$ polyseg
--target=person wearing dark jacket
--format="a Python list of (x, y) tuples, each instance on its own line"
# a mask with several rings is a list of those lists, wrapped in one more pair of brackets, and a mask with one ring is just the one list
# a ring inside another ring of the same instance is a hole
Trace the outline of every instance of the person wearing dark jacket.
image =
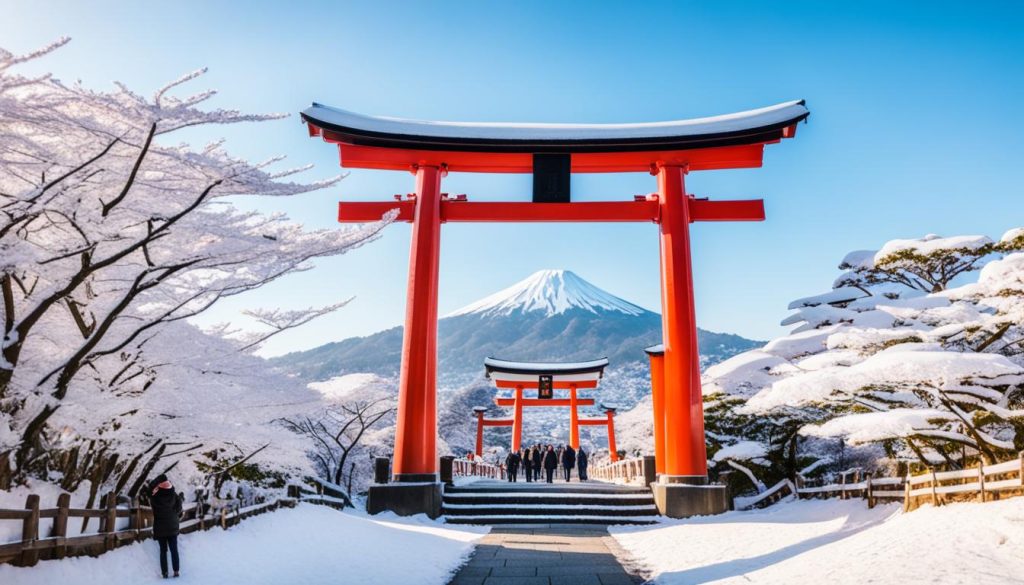
[(533, 462), (534, 480), (539, 482), (541, 477), (541, 471), (543, 467), (544, 450), (541, 444), (536, 444), (533, 450)]
[(577, 464), (578, 474), (580, 481), (586, 481), (588, 478), (587, 473), (588, 457), (582, 447), (577, 451)]
[(571, 473), (576, 464), (576, 454), (571, 445), (566, 445), (566, 446), (562, 453), (561, 458), (562, 465), (564, 469), (564, 473), (565, 481), (568, 482), (571, 480)]
[(543, 462), (546, 475), (546, 479), (547, 483), (552, 483), (554, 472), (558, 466), (558, 458), (552, 445), (548, 445), (546, 453), (545, 453)]
[(177, 537), (179, 533), (179, 521), (182, 510), (182, 499), (175, 491), (173, 486), (165, 474), (161, 474), (150, 483), (150, 502), (153, 514), (153, 524), (152, 533), (160, 548), (160, 561), (162, 576), (167, 579), (168, 573), (167, 553), (170, 552), (173, 572), (174, 577), (178, 577), (180, 568), (177, 541)]
[(506, 459), (506, 465), (508, 476), (508, 480), (511, 482), (516, 482), (517, 474), (521, 459), (517, 451), (511, 451)]
[(521, 457), (524, 474), (527, 482), (532, 482), (533, 478), (532, 459), (529, 448), (524, 448), (521, 452)]

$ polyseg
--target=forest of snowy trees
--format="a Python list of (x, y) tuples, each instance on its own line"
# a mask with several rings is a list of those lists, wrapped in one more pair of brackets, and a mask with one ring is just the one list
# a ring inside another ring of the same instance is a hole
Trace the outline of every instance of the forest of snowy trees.
[(320, 394), (274, 372), (253, 351), (269, 337), (339, 308), (343, 303), (297, 311), (269, 309), (250, 312), (263, 330), (245, 333), (226, 326), (203, 332), (186, 321), (219, 301), (309, 268), (314, 259), (345, 253), (374, 238), (386, 221), (357, 228), (310, 231), (280, 215), (243, 211), (245, 197), (292, 197), (334, 185), (340, 178), (304, 183), (293, 180), (304, 168), (279, 168), (280, 158), (254, 164), (231, 156), (220, 141), (199, 148), (176, 142), (176, 131), (197, 127), (271, 120), (282, 117), (202, 107), (216, 92), (181, 93), (204, 72), (190, 73), (145, 96), (119, 84), (110, 92), (66, 84), (48, 75), (26, 76), (18, 67), (45, 57), (69, 42), (65, 39), (23, 57), (0, 49), (0, 354), (0, 491), (36, 478), (73, 492), (84, 486), (134, 495), (147, 476), (173, 468), (193, 481), (204, 474), (222, 483), (224, 469), (244, 470), (256, 478), (309, 471), (305, 440), (273, 420), (322, 410)]

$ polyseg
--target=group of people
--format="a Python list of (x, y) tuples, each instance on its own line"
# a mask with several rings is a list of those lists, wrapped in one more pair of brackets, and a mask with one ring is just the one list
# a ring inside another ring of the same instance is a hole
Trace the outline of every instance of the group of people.
[(546, 483), (552, 483), (555, 472), (560, 466), (563, 470), (565, 482), (571, 481), (572, 470), (577, 469), (579, 480), (584, 481), (588, 479), (587, 475), (588, 457), (583, 449), (576, 450), (570, 445), (560, 446), (556, 449), (553, 445), (534, 444), (533, 446), (510, 452), (506, 458), (505, 463), (508, 481), (516, 482), (521, 468), (527, 482), (541, 481), (541, 470), (545, 471)]

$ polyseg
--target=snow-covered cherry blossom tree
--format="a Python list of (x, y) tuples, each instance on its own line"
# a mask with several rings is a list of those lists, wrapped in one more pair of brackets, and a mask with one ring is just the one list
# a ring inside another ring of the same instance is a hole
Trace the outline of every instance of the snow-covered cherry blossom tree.
[[(67, 85), (49, 75), (28, 77), (16, 73), (17, 65), (40, 58), (68, 42), (66, 38), (24, 57), (0, 49), (0, 290), (2, 334), (0, 350), (0, 489), (28, 473), (47, 474), (55, 452), (52, 431), (60, 426), (56, 414), (68, 400), (78, 401), (91, 394), (142, 393), (172, 364), (145, 348), (169, 324), (197, 315), (221, 299), (249, 291), (287, 275), (310, 268), (310, 260), (344, 253), (372, 239), (386, 220), (355, 229), (310, 231), (280, 215), (238, 210), (229, 198), (298, 195), (334, 185), (341, 177), (306, 183), (291, 179), (304, 168), (276, 170), (280, 158), (254, 164), (230, 155), (219, 141), (200, 148), (172, 142), (174, 133), (186, 128), (277, 119), (280, 115), (251, 115), (232, 110), (202, 108), (215, 91), (178, 96), (180, 88), (204, 74), (204, 69), (174, 80), (147, 97), (118, 84), (114, 91), (95, 91), (80, 85)], [(271, 331), (236, 339), (238, 351), (251, 351), (270, 334), (296, 327), (345, 303), (288, 313), (270, 309), (253, 313)], [(107, 421), (94, 421), (93, 428), (76, 429), (82, 440), (93, 440)]]

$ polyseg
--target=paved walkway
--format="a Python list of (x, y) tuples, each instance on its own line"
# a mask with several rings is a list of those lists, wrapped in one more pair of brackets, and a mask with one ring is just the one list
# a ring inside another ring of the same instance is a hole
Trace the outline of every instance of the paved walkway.
[(645, 583), (644, 579), (626, 570), (617, 557), (625, 559), (625, 554), (604, 526), (554, 524), (550, 525), (495, 525), (489, 534), (480, 540), (471, 559), (454, 577), (449, 585), (635, 585)]

